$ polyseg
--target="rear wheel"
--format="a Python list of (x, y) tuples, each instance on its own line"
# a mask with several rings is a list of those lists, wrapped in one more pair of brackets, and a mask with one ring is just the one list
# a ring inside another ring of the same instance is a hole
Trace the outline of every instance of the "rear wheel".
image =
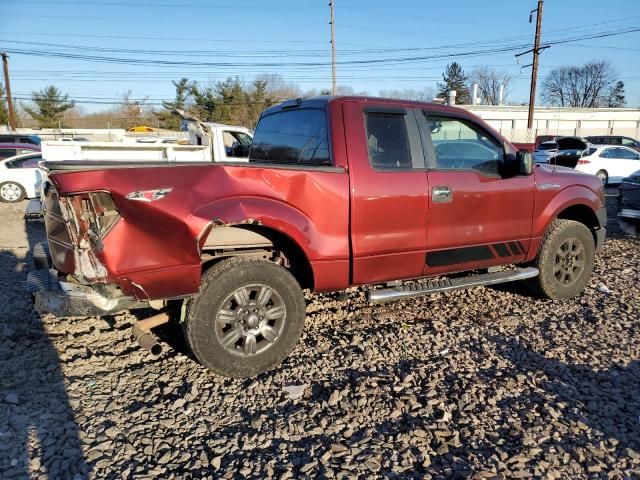
[(186, 338), (196, 358), (213, 372), (224, 376), (240, 378), (253, 376), (266, 371), (283, 361), (296, 345), (303, 331), (306, 307), (302, 290), (294, 277), (285, 269), (269, 261), (237, 257), (221, 261), (204, 274), (201, 292), (198, 297), (189, 300), (184, 327)]
[(588, 280), (593, 269), (595, 252), (595, 243), (591, 232), (584, 224), (570, 220), (555, 220), (550, 226), (545, 235), (537, 257), (535, 263), (540, 272), (539, 276), (530, 281), (537, 293), (552, 299), (568, 298), (576, 296), (582, 291)]
[(601, 170), (596, 173), (596, 176), (601, 180), (602, 184), (606, 186), (608, 183), (608, 175), (606, 171), (602, 170)]
[(0, 201), (7, 203), (13, 203), (18, 202), (24, 199), (26, 195), (24, 188), (18, 183), (9, 181), (4, 183), (0, 184)]

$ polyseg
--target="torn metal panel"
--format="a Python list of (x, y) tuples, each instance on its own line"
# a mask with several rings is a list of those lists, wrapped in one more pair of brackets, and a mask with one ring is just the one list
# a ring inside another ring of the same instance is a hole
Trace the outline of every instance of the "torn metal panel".
[(268, 238), (252, 230), (242, 228), (235, 226), (218, 226), (211, 229), (202, 247), (203, 250), (211, 249), (242, 248), (270, 248), (274, 245)]

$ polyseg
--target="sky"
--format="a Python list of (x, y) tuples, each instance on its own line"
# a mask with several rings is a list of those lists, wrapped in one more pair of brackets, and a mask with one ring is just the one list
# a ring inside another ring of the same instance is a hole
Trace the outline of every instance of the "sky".
[[(103, 110), (119, 100), (121, 93), (131, 90), (133, 99), (146, 98), (151, 107), (175, 95), (171, 81), (184, 77), (209, 85), (233, 75), (250, 82), (259, 74), (280, 74), (285, 81), (298, 84), (303, 90), (331, 88), (331, 64), (329, 0), (236, 0), (232, 1), (128, 0), (0, 0), (0, 50), (9, 53), (12, 94), (19, 99), (27, 99), (32, 91), (54, 84), (87, 111)], [(536, 0), (456, 0), (452, 1), (410, 0), (335, 0), (335, 22), (338, 83), (376, 96), (381, 90), (434, 88), (448, 62), (458, 61), (468, 73), (478, 66), (489, 66), (509, 72), (514, 78), (507, 101), (517, 104), (528, 102), (530, 80), (531, 54), (516, 58), (515, 54), (532, 48), (536, 20), (529, 24), (529, 12), (536, 7)], [(552, 69), (564, 65), (579, 65), (591, 60), (608, 60), (625, 83), (628, 107), (640, 107), (640, 66), (636, 60), (640, 47), (640, 0), (545, 0), (541, 43), (552, 45), (540, 54), (539, 80)], [(619, 34), (632, 28), (638, 31)]]

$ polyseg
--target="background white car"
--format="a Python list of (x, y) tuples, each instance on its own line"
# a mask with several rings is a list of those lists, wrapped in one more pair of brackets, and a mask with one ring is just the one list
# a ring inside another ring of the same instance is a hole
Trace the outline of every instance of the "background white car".
[(625, 177), (640, 169), (640, 153), (630, 148), (622, 146), (592, 146), (584, 151), (575, 168), (579, 171), (596, 175), (602, 180), (603, 184), (614, 183), (619, 183)]
[(18, 202), (26, 198), (34, 198), (38, 196), (42, 177), (41, 172), (38, 167), (38, 162), (42, 161), (42, 156), (40, 152), (15, 156), (0, 161), (0, 201), (8, 203)]

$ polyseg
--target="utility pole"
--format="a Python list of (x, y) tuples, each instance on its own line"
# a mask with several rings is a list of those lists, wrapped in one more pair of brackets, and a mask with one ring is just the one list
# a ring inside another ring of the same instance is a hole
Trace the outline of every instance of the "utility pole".
[[(536, 87), (537, 81), (538, 59), (540, 48), (540, 42), (542, 22), (544, 0), (538, 0), (538, 6), (536, 10), (536, 26), (533, 56), (532, 74), (531, 81), (529, 106), (528, 119), (528, 129), (533, 128), (533, 120), (535, 103)], [(530, 17), (533, 11), (530, 13)]]
[(17, 128), (17, 124), (13, 102), (11, 92), (9, 76), (8, 65), (8, 56), (5, 52), (1, 54), (3, 62), (4, 78), (6, 94), (8, 107), (9, 119), (9, 126), (10, 130), (14, 130)]
[(523, 68), (530, 66), (532, 66), (532, 70), (529, 105), (528, 118), (528, 129), (532, 129), (535, 103), (538, 63), (538, 58), (540, 51), (550, 47), (548, 45), (540, 47), (541, 30), (542, 26), (543, 8), (544, 0), (538, 0), (538, 4), (537, 8), (531, 11), (529, 17), (529, 23), (532, 22), (533, 13), (536, 12), (536, 27), (534, 45), (533, 49), (514, 55), (517, 57), (533, 52), (533, 63), (522, 67)]
[(335, 31), (334, 8), (334, 0), (330, 0), (329, 4), (330, 8), (331, 39), (332, 55), (332, 93), (334, 96), (337, 92), (336, 77), (336, 60), (335, 37)]

